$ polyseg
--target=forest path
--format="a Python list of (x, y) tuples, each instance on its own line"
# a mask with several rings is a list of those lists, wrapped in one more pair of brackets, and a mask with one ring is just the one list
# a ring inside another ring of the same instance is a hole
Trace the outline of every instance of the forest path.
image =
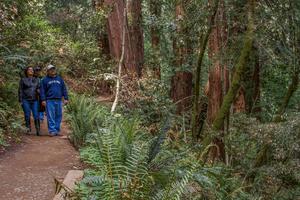
[(41, 126), (42, 132), (42, 136), (38, 137), (34, 135), (24, 136), (22, 144), (18, 145), (15, 149), (11, 150), (0, 156), (0, 200), (49, 200), (53, 199), (55, 191), (54, 177), (59, 178), (64, 178), (68, 171), (72, 169), (78, 169), (80, 166), (79, 154), (72, 146), (66, 136), (68, 135), (68, 127), (64, 121), (62, 125), (62, 136), (52, 137), (47, 136), (47, 124), (46, 119)]

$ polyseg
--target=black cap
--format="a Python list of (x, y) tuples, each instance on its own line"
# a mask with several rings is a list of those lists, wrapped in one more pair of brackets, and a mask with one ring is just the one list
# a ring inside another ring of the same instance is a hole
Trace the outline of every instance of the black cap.
[(34, 71), (41, 71), (41, 67), (40, 66), (36, 66), (35, 68), (34, 66)]

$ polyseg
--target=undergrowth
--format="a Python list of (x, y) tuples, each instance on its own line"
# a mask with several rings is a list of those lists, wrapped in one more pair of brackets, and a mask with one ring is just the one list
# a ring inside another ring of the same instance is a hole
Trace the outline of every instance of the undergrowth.
[(11, 92), (10, 88), (15, 88), (16, 84), (10, 82), (9, 83), (1, 85), (1, 82), (0, 85), (0, 150), (5, 148), (10, 145), (11, 142), (19, 142), (20, 140), (19, 133), (23, 131), (22, 122), (21, 116), (19, 114), (20, 108), (17, 104), (16, 97), (15, 93)]
[[(80, 134), (84, 145), (80, 149), (80, 154), (83, 161), (88, 165), (88, 169), (86, 169), (84, 178), (79, 184), (74, 198), (83, 199), (167, 199), (252, 199), (247, 189), (250, 186), (244, 183), (242, 176), (234, 171), (234, 169), (223, 164), (218, 164), (212, 165), (204, 163), (201, 158), (200, 145), (195, 145), (187, 143), (183, 141), (176, 141), (176, 145), (172, 144), (175, 142), (167, 135), (175, 122), (171, 116), (160, 123), (160, 127), (157, 133), (153, 136), (149, 133), (147, 127), (144, 127), (139, 117), (135, 115), (110, 114), (107, 109), (102, 107), (95, 102), (88, 99), (82, 96), (73, 96), (72, 102), (69, 107), (69, 115), (76, 114), (76, 116), (81, 116), (94, 128), (90, 129), (84, 128), (87, 124), (78, 123), (76, 121), (79, 117), (69, 117), (70, 123), (77, 123), (76, 129), (72, 128), (78, 133), (73, 133), (71, 137), (76, 137), (80, 131), (89, 130)], [(99, 111), (103, 113), (96, 118), (88, 118), (93, 115), (87, 113), (95, 113)]]

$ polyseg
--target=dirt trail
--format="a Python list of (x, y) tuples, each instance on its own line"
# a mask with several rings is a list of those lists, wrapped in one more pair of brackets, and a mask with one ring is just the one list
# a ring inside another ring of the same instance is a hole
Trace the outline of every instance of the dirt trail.
[(24, 136), (23, 143), (12, 150), (0, 156), (0, 200), (51, 200), (54, 196), (55, 185), (53, 177), (62, 178), (67, 174), (68, 170), (74, 169), (78, 169), (80, 166), (79, 156), (77, 151), (73, 148), (65, 136), (68, 134), (68, 129), (64, 123), (62, 129), (62, 137), (50, 137), (46, 136), (46, 121), (42, 125), (42, 132), (43, 136), (38, 137), (34, 135)]

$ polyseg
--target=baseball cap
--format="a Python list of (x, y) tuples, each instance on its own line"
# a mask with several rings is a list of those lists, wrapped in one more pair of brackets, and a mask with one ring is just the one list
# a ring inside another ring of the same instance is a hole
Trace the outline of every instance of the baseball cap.
[(49, 65), (46, 67), (47, 71), (51, 69), (55, 68), (55, 66), (51, 65)]

